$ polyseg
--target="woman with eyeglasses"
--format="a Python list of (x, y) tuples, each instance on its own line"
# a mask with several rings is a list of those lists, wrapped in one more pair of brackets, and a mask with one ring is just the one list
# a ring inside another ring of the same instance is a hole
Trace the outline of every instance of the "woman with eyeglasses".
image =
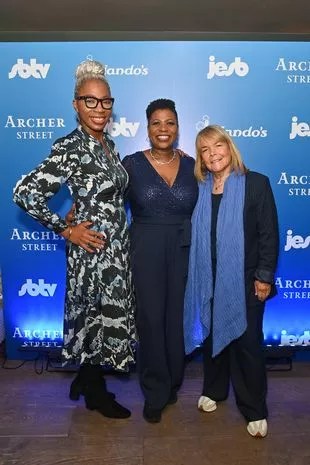
[[(84, 394), (86, 407), (91, 410), (96, 410), (106, 417), (125, 418), (130, 417), (130, 411), (115, 400), (115, 395), (107, 391), (101, 367), (109, 367), (123, 372), (128, 371), (129, 365), (134, 359), (135, 328), (134, 321), (134, 301), (129, 264), (129, 244), (124, 200), (124, 192), (128, 183), (128, 175), (121, 163), (113, 142), (104, 130), (110, 118), (114, 101), (105, 74), (104, 66), (99, 62), (88, 60), (77, 66), (73, 106), (77, 113), (79, 125), (74, 131), (54, 143), (49, 157), (17, 183), (14, 192), (14, 201), (35, 219), (67, 240), (67, 273), (64, 322), (64, 343), (62, 354), (64, 364), (80, 364), (78, 374), (71, 386), (70, 399), (77, 400), (80, 394)], [(56, 213), (50, 210), (47, 203), (50, 198), (57, 193), (66, 182), (75, 204), (75, 223), (69, 225)]]

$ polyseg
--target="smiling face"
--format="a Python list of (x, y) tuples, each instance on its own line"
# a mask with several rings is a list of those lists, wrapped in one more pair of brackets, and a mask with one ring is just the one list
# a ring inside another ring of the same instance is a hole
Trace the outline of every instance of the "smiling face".
[[(81, 125), (86, 132), (101, 141), (102, 137), (102, 133), (111, 116), (112, 110), (103, 109), (100, 103), (98, 103), (97, 107), (93, 109), (87, 108), (84, 100), (78, 100), (74, 99), (73, 105), (78, 114), (79, 120)], [(84, 82), (79, 89), (78, 96), (84, 96), (95, 97), (99, 99), (107, 98), (111, 97), (109, 88), (106, 83), (98, 79), (93, 79)]]
[(148, 134), (152, 147), (153, 148), (158, 151), (162, 150), (163, 151), (171, 150), (177, 138), (178, 134), (178, 124), (176, 116), (170, 109), (160, 109), (153, 112), (150, 117), (148, 123)]
[(200, 149), (201, 157), (208, 171), (214, 174), (223, 175), (228, 175), (231, 171), (232, 161), (232, 157), (231, 152), (229, 146), (227, 142), (218, 137), (210, 137), (201, 137), (200, 145)]

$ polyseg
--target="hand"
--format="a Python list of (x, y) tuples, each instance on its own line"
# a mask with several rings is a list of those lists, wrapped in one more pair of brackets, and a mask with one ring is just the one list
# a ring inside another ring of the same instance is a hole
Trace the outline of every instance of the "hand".
[(191, 156), (187, 154), (180, 149), (176, 149), (176, 151), (180, 157), (189, 157)]
[(71, 225), (75, 220), (75, 212), (76, 210), (75, 203), (73, 203), (70, 210), (67, 213), (65, 217), (65, 220), (68, 225)]
[(264, 302), (267, 298), (269, 295), (271, 291), (271, 284), (267, 283), (264, 283), (257, 280), (255, 280), (254, 283), (255, 290), (255, 294), (260, 301)]
[[(100, 250), (104, 248), (106, 237), (102, 233), (89, 229), (93, 223), (89, 221), (84, 221), (77, 225), (68, 227), (61, 235), (75, 244), (80, 246), (90, 253), (93, 253)], [(71, 234), (69, 233), (71, 228)]]

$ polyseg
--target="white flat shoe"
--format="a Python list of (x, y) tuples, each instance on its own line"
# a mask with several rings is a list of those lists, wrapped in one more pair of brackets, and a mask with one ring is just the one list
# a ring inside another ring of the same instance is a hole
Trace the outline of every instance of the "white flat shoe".
[(268, 427), (266, 419), (263, 419), (255, 421), (249, 422), (247, 426), (247, 430), (250, 435), (254, 437), (260, 438), (264, 438), (267, 434), (268, 430)]
[(211, 412), (215, 410), (216, 410), (217, 406), (216, 401), (213, 400), (208, 397), (204, 396), (201, 396), (198, 401), (198, 409), (205, 412)]

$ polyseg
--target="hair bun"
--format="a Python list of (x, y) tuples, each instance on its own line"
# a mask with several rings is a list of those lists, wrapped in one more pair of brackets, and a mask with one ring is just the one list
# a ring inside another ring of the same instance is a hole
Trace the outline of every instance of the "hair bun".
[(92, 75), (95, 77), (104, 77), (105, 75), (105, 66), (101, 63), (97, 61), (89, 59), (87, 59), (79, 64), (76, 69), (75, 76), (78, 81), (81, 78), (86, 75)]

